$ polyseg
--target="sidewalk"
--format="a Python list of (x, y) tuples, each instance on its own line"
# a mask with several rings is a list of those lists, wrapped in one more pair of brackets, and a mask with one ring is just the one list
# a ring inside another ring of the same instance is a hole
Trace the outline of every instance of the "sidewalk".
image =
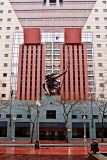
[[(40, 146), (43, 147), (79, 147), (86, 146), (90, 146), (90, 141), (92, 140), (83, 141), (85, 140), (74, 140), (70, 141), (67, 143), (66, 141), (54, 140), (40, 140)], [(16, 146), (30, 147), (34, 147), (35, 143), (35, 142), (34, 140), (32, 144), (30, 141), (31, 140), (14, 140), (16, 141), (8, 140), (0, 140), (0, 146), (4, 147), (7, 146), (11, 147), (15, 146), (18, 147)], [(98, 142), (100, 146), (107, 146), (107, 140), (102, 143), (100, 140)]]

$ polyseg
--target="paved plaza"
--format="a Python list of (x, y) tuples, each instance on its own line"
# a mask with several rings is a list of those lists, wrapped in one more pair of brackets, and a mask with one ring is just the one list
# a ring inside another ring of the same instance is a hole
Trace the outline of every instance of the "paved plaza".
[[(89, 160), (88, 157), (88, 153), (90, 149), (89, 147), (48, 147), (37, 149), (36, 149), (33, 147), (0, 147), (0, 160), (10, 160), (8, 159), (15, 160)], [(107, 152), (107, 147), (105, 146), (101, 146), (100, 148), (100, 152)]]

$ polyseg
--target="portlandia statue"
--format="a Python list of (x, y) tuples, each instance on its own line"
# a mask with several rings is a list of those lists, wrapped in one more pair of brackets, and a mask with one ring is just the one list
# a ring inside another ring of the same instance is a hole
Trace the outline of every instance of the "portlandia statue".
[[(65, 71), (59, 74), (55, 73), (46, 74), (45, 77), (45, 82), (43, 83), (43, 87), (45, 91), (45, 94), (48, 95), (59, 95), (60, 93), (61, 86), (59, 80), (57, 80), (58, 78), (64, 75), (67, 71), (67, 68)], [(68, 69), (68, 66), (67, 67)]]

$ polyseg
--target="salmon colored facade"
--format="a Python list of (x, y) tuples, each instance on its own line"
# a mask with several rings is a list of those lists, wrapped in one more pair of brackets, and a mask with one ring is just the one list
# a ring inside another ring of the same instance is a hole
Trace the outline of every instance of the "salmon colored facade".
[[(66, 30), (65, 31), (65, 36), (66, 36), (65, 40), (65, 44), (62, 45), (60, 51), (60, 62), (61, 60), (60, 66), (61, 72), (66, 69), (67, 65), (69, 65), (67, 73), (66, 72), (65, 76), (61, 77), (61, 83), (63, 84), (61, 88), (61, 95), (62, 99), (75, 100), (84, 100), (88, 99), (88, 79), (87, 64), (87, 60), (86, 45), (82, 44), (80, 40), (81, 39), (80, 34), (81, 29), (79, 30), (77, 29), (68, 29)], [(75, 37), (75, 33), (77, 38), (78, 37), (80, 39), (77, 39), (77, 45), (76, 43), (76, 39), (74, 38), (73, 40), (73, 36)], [(71, 35), (72, 38), (69, 38), (68, 35), (68, 30), (70, 31), (69, 37)], [(78, 32), (76, 31), (78, 30)]]
[(25, 28), (24, 31), (24, 44), (41, 44), (41, 35), (40, 28)]
[[(32, 36), (34, 32), (34, 28), (32, 31), (31, 28), (28, 32), (28, 36), (26, 31), (24, 32), (25, 34), (25, 43), (21, 45), (20, 44), (19, 55), (18, 72), (18, 78), (17, 95), (17, 99), (20, 100), (33, 100), (40, 99), (44, 92), (42, 85), (45, 80), (45, 45), (41, 44), (38, 44), (38, 36), (37, 37), (37, 41), (35, 40), (34, 42), (34, 37), (32, 40), (32, 44), (31, 41), (31, 36), (29, 41), (27, 40), (26, 42), (26, 36), (28, 40), (29, 33)], [(39, 35), (40, 34), (39, 29), (37, 35)], [(37, 32), (36, 28), (35, 31), (36, 32)], [(26, 43), (27, 41), (27, 45)], [(30, 33), (31, 31), (31, 34)]]

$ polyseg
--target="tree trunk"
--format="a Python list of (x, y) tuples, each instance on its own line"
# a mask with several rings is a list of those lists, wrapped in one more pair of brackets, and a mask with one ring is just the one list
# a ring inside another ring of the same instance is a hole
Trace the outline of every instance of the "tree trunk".
[(101, 141), (104, 142), (104, 127), (102, 125), (102, 132), (101, 137)]
[(35, 124), (33, 124), (31, 132), (31, 143), (33, 143), (33, 141), (34, 129)]

